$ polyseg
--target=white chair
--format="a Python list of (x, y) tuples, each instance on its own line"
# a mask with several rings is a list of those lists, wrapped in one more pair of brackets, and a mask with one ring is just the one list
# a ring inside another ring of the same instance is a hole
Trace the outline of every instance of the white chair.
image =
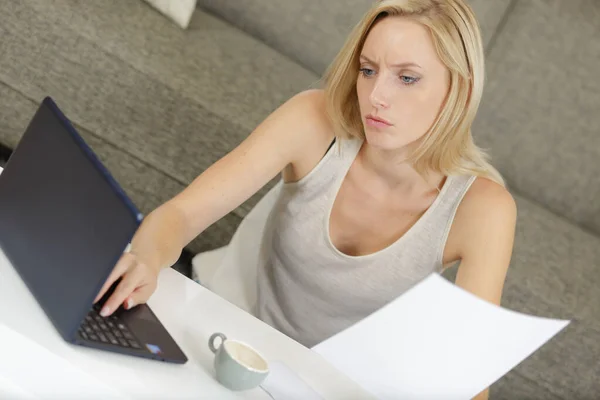
[(228, 245), (217, 249), (197, 254), (192, 260), (193, 278), (207, 288), (238, 307), (252, 314), (256, 303), (257, 295), (257, 267), (261, 241), (267, 219), (279, 195), (281, 189), (282, 181), (280, 181), (264, 196), (241, 222)]

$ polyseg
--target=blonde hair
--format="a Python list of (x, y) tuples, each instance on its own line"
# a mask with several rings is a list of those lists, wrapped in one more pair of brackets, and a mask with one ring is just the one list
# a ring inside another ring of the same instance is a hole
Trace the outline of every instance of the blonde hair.
[(431, 127), (411, 153), (409, 160), (417, 172), (424, 175), (432, 171), (448, 175), (462, 175), (467, 174), (485, 177), (505, 186), (504, 181), (499, 172), (489, 164), (487, 154), (473, 143), (471, 128), (482, 96), (484, 83), (484, 55), (479, 25), (471, 8), (462, 0), (378, 0), (371, 8), (353, 30), (342, 48), (324, 75), (327, 113), (333, 124), (337, 137), (354, 137), (365, 138), (356, 91), (360, 54), (368, 33), (377, 21), (388, 16), (404, 16), (415, 20), (429, 29), (438, 55), (449, 71), (450, 81), (449, 90), (441, 110)]

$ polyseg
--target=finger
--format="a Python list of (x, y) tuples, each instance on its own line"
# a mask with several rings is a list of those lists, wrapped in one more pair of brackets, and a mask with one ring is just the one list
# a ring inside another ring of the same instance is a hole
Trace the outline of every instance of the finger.
[(120, 258), (115, 267), (105, 282), (102, 288), (95, 299), (93, 303), (97, 303), (104, 295), (116, 280), (124, 274), (136, 260), (131, 254), (126, 253)]
[(126, 309), (130, 309), (138, 305), (146, 303), (156, 288), (156, 284), (149, 283), (135, 289), (133, 293), (126, 299), (125, 306)]
[(94, 303), (98, 302), (105, 294), (117, 279), (123, 275), (132, 264), (136, 260), (129, 254), (125, 254), (118, 260), (117, 264), (105, 282), (102, 288), (95, 299)]
[(140, 278), (141, 274), (139, 269), (133, 268), (124, 275), (122, 280), (117, 286), (115, 290), (104, 305), (100, 313), (101, 316), (105, 317), (112, 314), (137, 287), (141, 280)]

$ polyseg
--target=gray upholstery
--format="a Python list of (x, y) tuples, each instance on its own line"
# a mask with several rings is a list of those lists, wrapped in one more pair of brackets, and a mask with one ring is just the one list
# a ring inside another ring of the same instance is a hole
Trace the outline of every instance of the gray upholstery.
[[(142, 1), (125, 0), (5, 0), (0, 17), (0, 143), (14, 147), (42, 97), (52, 95), (144, 213), (148, 212), (184, 188), (192, 179), (245, 138), (260, 121), (294, 93), (316, 85), (319, 78), (371, 0), (306, 1), (234, 0), (201, 0), (188, 30), (183, 31)], [(600, 52), (600, 3), (594, 0), (471, 0), (481, 22), (487, 55), (487, 86), (474, 131), (477, 143), (488, 149), (517, 199), (519, 215), (515, 248), (503, 299), (503, 307), (541, 316), (573, 319), (573, 324), (492, 386), (492, 399), (573, 399), (597, 397), (600, 389), (600, 219), (600, 80), (597, 75)], [(225, 245), (241, 220), (266, 188), (193, 240), (191, 251), (200, 251)], [(453, 280), (454, 268), (446, 276)]]
[[(342, 2), (317, 0), (289, 1), (255, 0), (198, 0), (199, 6), (222, 18), (263, 41), (285, 55), (319, 74), (323, 73), (343, 44), (347, 35), (373, 3), (373, 0), (346, 0)], [(472, 0), (472, 6), (480, 22), (485, 43), (489, 41), (508, 6), (510, 0)]]
[(518, 311), (545, 317), (572, 319), (572, 324), (515, 369), (518, 373), (565, 399), (590, 398), (600, 392), (600, 364), (598, 360), (600, 349), (597, 339), (600, 335), (600, 320), (598, 316), (600, 301), (600, 274), (598, 270), (600, 257), (600, 248), (597, 237), (583, 231), (578, 227), (529, 200), (516, 195), (519, 215), (513, 259), (503, 298), (503, 306)]
[(600, 2), (577, 0), (566, 2), (559, 0), (518, 1), (504, 29), (500, 32), (488, 58), (488, 78), (487, 89), (475, 129), (481, 144), (490, 148), (495, 161), (514, 189), (588, 229), (600, 234), (600, 80), (597, 75), (600, 68)]
[[(77, 123), (74, 125), (99, 157), (106, 165), (115, 178), (124, 188), (135, 204), (144, 212), (149, 212), (164, 202), (184, 188), (182, 183), (124, 150), (121, 146), (107, 141)], [(0, 109), (11, 111), (0, 115), (0, 143), (12, 148), (16, 146), (21, 135), (38, 106), (39, 99), (31, 100), (5, 84), (0, 84)], [(231, 213), (222, 220), (213, 225), (193, 242), (191, 249), (197, 251), (207, 250), (215, 247), (216, 244), (223, 244), (228, 242), (241, 220), (240, 216), (235, 213)], [(112, 116), (107, 114), (107, 118)]]
[[(146, 185), (162, 199), (170, 197), (249, 134), (264, 117), (294, 93), (313, 86), (319, 78), (280, 55), (265, 45), (215, 18), (199, 11), (195, 14), (189, 31), (182, 32), (143, 2), (114, 0), (98, 2), (59, 0), (51, 2), (32, 0), (8, 3), (0, 14), (0, 24), (5, 30), (0, 45), (0, 80), (24, 98), (38, 102), (46, 95), (51, 95), (74, 122), (126, 153), (126, 157), (145, 164), (175, 184), (157, 186), (150, 180), (140, 180), (139, 185)], [(8, 129), (0, 132), (0, 141), (14, 144), (23, 129)], [(264, 191), (234, 213), (239, 219)], [(212, 243), (225, 244), (232, 228), (216, 235), (220, 240)], [(146, 213), (158, 203), (141, 202), (140, 207)], [(196, 241), (190, 248), (199, 251)]]

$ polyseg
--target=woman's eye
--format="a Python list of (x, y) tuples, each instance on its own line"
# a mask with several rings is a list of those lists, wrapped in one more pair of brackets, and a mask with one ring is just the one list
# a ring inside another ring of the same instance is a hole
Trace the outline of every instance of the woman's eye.
[(361, 68), (360, 71), (362, 75), (366, 77), (370, 77), (374, 75), (375, 71), (371, 69), (367, 68)]
[(420, 79), (414, 77), (403, 75), (401, 78), (403, 84), (410, 85), (415, 83)]

